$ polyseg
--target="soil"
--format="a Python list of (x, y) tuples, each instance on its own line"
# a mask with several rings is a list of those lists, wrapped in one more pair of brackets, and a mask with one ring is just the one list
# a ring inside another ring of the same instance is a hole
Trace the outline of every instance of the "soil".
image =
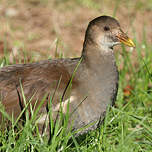
[[(119, 21), (124, 31), (139, 44), (138, 46), (144, 49), (143, 42), (152, 43), (152, 30), (151, 26), (152, 16), (152, 9), (148, 6), (146, 4), (147, 1), (139, 1), (135, 0), (134, 2), (126, 0), (122, 0), (117, 7), (117, 2), (116, 0), (112, 2), (108, 0), (100, 2), (101, 1), (89, 1), (85, 3), (80, 3), (80, 1), (58, 0), (13, 0), (15, 1), (7, 0), (2, 0), (0, 4), (0, 54), (2, 57), (7, 50), (10, 59), (13, 63), (13, 58), (24, 58), (25, 52), (30, 61), (31, 57), (34, 61), (46, 59), (49, 57), (58, 57), (63, 54), (64, 57), (68, 57), (79, 56), (81, 53), (84, 37), (85, 31), (90, 20), (98, 16), (103, 15), (109, 15), (113, 16), (115, 9), (116, 11), (115, 16)], [(141, 2), (140, 8), (138, 3)]]

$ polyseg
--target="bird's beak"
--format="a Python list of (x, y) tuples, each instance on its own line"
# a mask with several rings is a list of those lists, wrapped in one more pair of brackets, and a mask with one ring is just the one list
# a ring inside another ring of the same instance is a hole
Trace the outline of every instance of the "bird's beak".
[(135, 47), (135, 45), (133, 41), (128, 37), (126, 33), (125, 33), (121, 30), (116, 36), (119, 41), (124, 44), (128, 46), (136, 48)]

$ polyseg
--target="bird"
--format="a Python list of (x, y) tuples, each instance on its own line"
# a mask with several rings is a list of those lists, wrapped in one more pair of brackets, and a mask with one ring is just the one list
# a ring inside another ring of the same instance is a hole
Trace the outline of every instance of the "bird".
[[(132, 47), (136, 47), (133, 42), (122, 29), (118, 21), (114, 17), (103, 15), (96, 18), (89, 22), (85, 35), (81, 57), (75, 58), (66, 58), (46, 60), (33, 63), (17, 64), (7, 66), (0, 68), (0, 94), (1, 104), (6, 113), (11, 117), (13, 116), (14, 120), (18, 118), (22, 111), (25, 107), (24, 98), (34, 107), (38, 107), (41, 103), (41, 102), (44, 97), (44, 101), (40, 107), (38, 114), (40, 117), (37, 122), (39, 126), (43, 126), (45, 122), (50, 120), (47, 119), (50, 108), (49, 104), (51, 100), (51, 105), (54, 122), (58, 117), (58, 113), (62, 111), (65, 116), (67, 110), (71, 116), (68, 123), (72, 125), (73, 130), (77, 130), (86, 126), (89, 126), (79, 133), (82, 134), (97, 128), (104, 118), (108, 106), (111, 106), (115, 104), (117, 93), (119, 76), (114, 54), (113, 46), (123, 44)], [(0, 124), (4, 123), (6, 118), (1, 110), (0, 115)], [(28, 109), (30, 114), (30, 108), (28, 103), (26, 109)]]

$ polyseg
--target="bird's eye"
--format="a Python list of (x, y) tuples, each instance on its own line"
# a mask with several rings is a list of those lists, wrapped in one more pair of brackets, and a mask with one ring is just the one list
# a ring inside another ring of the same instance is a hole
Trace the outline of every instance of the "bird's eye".
[(104, 29), (104, 31), (109, 31), (111, 29), (107, 26), (105, 26)]

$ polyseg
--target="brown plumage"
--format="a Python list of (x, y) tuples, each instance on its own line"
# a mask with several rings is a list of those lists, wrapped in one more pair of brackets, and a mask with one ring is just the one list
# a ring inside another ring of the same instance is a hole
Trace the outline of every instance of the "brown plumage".
[[(18, 64), (5, 67), (0, 69), (0, 93), (1, 101), (6, 111), (11, 117), (12, 113), (16, 119), (24, 107), (23, 100), (19, 100), (19, 98), (22, 98), (21, 87), (21, 83), (23, 88), (25, 96), (28, 101), (33, 95), (33, 97), (31, 102), (33, 106), (38, 99), (37, 105), (47, 93), (47, 97), (43, 105), (40, 110), (40, 114), (43, 119), (40, 119), (39, 123), (42, 125), (44, 122), (44, 118), (47, 114), (47, 105), (53, 95), (53, 106), (54, 118), (56, 117), (56, 113), (60, 108), (60, 99), (62, 99), (63, 105), (63, 111), (65, 114), (68, 101), (70, 99), (70, 112), (74, 112), (69, 122), (74, 121), (73, 128), (76, 129), (84, 126), (92, 122), (96, 122), (95, 124), (85, 130), (85, 131), (96, 128), (99, 121), (103, 119), (108, 104), (114, 103), (117, 92), (118, 82), (118, 74), (113, 52), (113, 46), (117, 45), (121, 42), (129, 46), (135, 47), (133, 43), (121, 29), (119, 23), (114, 18), (107, 16), (102, 16), (97, 18), (96, 18), (90, 22), (86, 31), (82, 54), (81, 58), (69, 59), (60, 59), (48, 60), (30, 64)], [(73, 73), (75, 69), (78, 64), (80, 64), (77, 69), (72, 81), (71, 89), (67, 88), (70, 81)], [(2, 122), (2, 114), (0, 114), (0, 118)]]

